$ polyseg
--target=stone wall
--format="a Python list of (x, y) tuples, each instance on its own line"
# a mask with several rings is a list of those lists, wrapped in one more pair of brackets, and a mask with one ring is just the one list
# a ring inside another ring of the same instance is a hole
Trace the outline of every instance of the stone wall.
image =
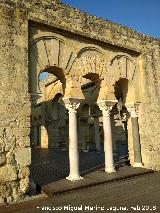
[(1, 101), (0, 106), (0, 173), (0, 203), (7, 202), (17, 201), (23, 198), (25, 193), (28, 192), (29, 186), (29, 166), (31, 162), (30, 141), (29, 137), (30, 131), (30, 98), (28, 92), (28, 27), (27, 14), (23, 11), (10, 5), (5, 5), (1, 4), (0, 7), (0, 50), (0, 97)]
[(159, 106), (160, 102), (160, 40), (137, 32), (136, 31), (115, 23), (89, 15), (78, 10), (62, 4), (58, 1), (43, 0), (39, 1), (35, 0), (32, 1), (28, 0), (2, 0), (0, 7), (0, 45), (1, 49), (0, 54), (0, 96), (1, 100), (0, 109), (1, 109), (0, 120), (0, 203), (20, 200), (27, 193), (29, 186), (29, 166), (31, 157), (30, 150), (30, 141), (29, 137), (30, 131), (30, 110), (31, 112), (28, 82), (30, 77), (28, 65), (28, 54), (29, 50), (28, 43), (28, 34), (31, 29), (31, 24), (38, 27), (42, 27), (63, 35), (82, 40), (87, 43), (96, 45), (117, 51), (128, 53), (134, 57), (139, 67), (138, 72), (140, 83), (140, 94), (141, 104), (139, 114), (140, 136), (142, 148), (142, 159), (146, 168), (160, 169), (160, 136), (159, 132), (160, 120), (160, 110)]

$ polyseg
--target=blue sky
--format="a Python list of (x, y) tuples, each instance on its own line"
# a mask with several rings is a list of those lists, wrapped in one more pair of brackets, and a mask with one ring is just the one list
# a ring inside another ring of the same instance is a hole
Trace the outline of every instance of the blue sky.
[(63, 2), (77, 8), (81, 9), (81, 10), (97, 16), (100, 17), (122, 24), (137, 30), (139, 32), (143, 32), (143, 33), (151, 35), (155, 37), (159, 37), (160, 39), (160, 0), (62, 0), (62, 2)]

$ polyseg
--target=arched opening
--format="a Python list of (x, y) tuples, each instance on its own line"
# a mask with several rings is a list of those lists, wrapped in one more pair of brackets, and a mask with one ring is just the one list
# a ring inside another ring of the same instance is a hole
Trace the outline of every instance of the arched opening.
[(86, 102), (90, 105), (96, 102), (98, 98), (100, 87), (100, 79), (98, 74), (94, 73), (89, 73), (85, 75), (84, 75), (82, 79), (81, 85), (81, 89), (85, 98)]
[[(30, 71), (29, 76), (30, 80), (29, 85), (29, 89), (31, 96), (31, 115), (31, 135), (32, 153), (31, 176), (33, 176), (35, 183), (41, 186), (56, 180), (63, 177), (61, 175), (67, 176), (68, 173), (67, 168), (67, 156), (62, 156), (58, 149), (63, 149), (64, 142), (66, 150), (66, 142), (68, 142), (68, 137), (65, 133), (65, 131), (68, 135), (68, 117), (66, 115), (66, 110), (62, 103), (62, 98), (65, 93), (66, 83), (65, 75), (65, 71), (69, 71), (71, 65), (72, 65), (73, 58), (72, 50), (60, 39), (49, 37), (40, 37), (30, 43), (29, 61)], [(40, 143), (38, 144), (40, 149), (35, 148), (36, 142), (34, 139), (35, 135), (35, 130), (32, 131), (33, 127), (38, 125), (40, 130), (39, 139)]]
[(53, 66), (48, 66), (48, 67), (44, 69), (44, 70), (39, 73), (38, 78), (38, 86), (37, 90), (38, 90), (42, 93), (44, 93), (43, 88), (44, 90), (44, 86), (51, 83), (59, 80), (62, 85), (63, 90), (63, 94), (65, 90), (65, 77), (63, 69), (59, 68), (61, 67)]
[(48, 72), (44, 72), (46, 71), (42, 72), (39, 74), (39, 80), (43, 80), (48, 77)]
[(135, 100), (134, 88), (131, 82), (132, 81), (128, 81), (130, 80), (123, 78), (121, 78), (117, 81), (116, 82), (114, 87), (115, 89), (115, 95), (117, 99), (117, 100), (121, 99), (123, 103), (124, 106), (127, 103), (134, 102)]
[(67, 149), (67, 144), (66, 144), (68, 141), (67, 134), (68, 128), (67, 119), (66, 114), (67, 116), (67, 111), (64, 105), (63, 104), (62, 97), (64, 96), (60, 93), (57, 93), (54, 98), (47, 103), (47, 109), (48, 119), (47, 124), (48, 140), (48, 144), (49, 144), (48, 148), (50, 148), (62, 150), (62, 149), (65, 150)]
[(114, 86), (115, 92), (115, 96), (118, 102), (117, 103), (113, 108), (112, 112), (112, 116), (113, 116), (112, 122), (114, 126), (113, 131), (113, 133), (115, 136), (113, 140), (113, 146), (115, 154), (118, 155), (118, 159), (123, 158), (130, 160), (129, 156), (128, 131), (128, 118), (129, 120), (128, 112), (126, 106), (127, 103), (130, 103), (135, 101), (135, 98), (134, 89), (131, 82), (127, 79), (123, 78), (121, 78), (117, 81), (116, 81)]
[(93, 83), (98, 84), (99, 80), (99, 75), (95, 73), (89, 73), (85, 75), (82, 77), (89, 80)]
[[(65, 78), (62, 69), (58, 67), (54, 66), (45, 69), (41, 72), (39, 73), (38, 78), (38, 85), (37, 92), (33, 94), (32, 95), (32, 107), (31, 105), (32, 111), (32, 117), (33, 117), (38, 114), (38, 122), (33, 119), (31, 119), (31, 143), (33, 147), (36, 143), (37, 144), (43, 148), (47, 148), (50, 146), (49, 139), (50, 138), (48, 134), (48, 125), (51, 121), (54, 116), (52, 116), (52, 108), (51, 106), (54, 101), (54, 105), (59, 102), (58, 101), (61, 95), (62, 97), (63, 89), (65, 90)], [(55, 85), (56, 88), (54, 92), (53, 90), (53, 94), (51, 93), (50, 95), (50, 92)], [(58, 93), (57, 95), (54, 93)], [(52, 100), (53, 98), (54, 96), (54, 100)], [(38, 94), (40, 95), (35, 95)]]
[(47, 72), (55, 76), (63, 83), (65, 82), (65, 77), (63, 69), (59, 67), (55, 66), (49, 66), (43, 70), (44, 73), (48, 73)]
[[(96, 73), (88, 73), (83, 76), (81, 84), (81, 89), (85, 98), (83, 107), (80, 106), (81, 113), (79, 115), (80, 121), (80, 128), (84, 129), (83, 131), (79, 131), (81, 132), (79, 133), (81, 139), (82, 132), (85, 132), (85, 138), (85, 140), (83, 136), (82, 149), (84, 152), (91, 151), (96, 151), (95, 131), (94, 122), (94, 121), (98, 115), (99, 111), (98, 112), (94, 110), (98, 107), (97, 106), (96, 103), (99, 95), (100, 85), (100, 79), (98, 74)], [(86, 132), (85, 130), (85, 128), (86, 128)]]
[[(101, 154), (96, 151), (100, 151), (101, 150), (96, 150), (97, 147), (95, 141), (95, 129), (96, 127), (99, 133), (99, 125), (98, 128), (95, 124), (96, 115), (100, 116), (99, 115), (100, 111), (101, 110), (97, 109), (93, 112), (92, 108), (98, 108), (98, 106), (96, 106), (96, 102), (99, 94), (100, 84), (99, 75), (95, 73), (89, 73), (84, 75), (79, 79), (81, 83), (81, 91), (83, 94), (84, 99), (81, 101), (80, 105), (77, 110), (77, 127), (78, 127), (76, 132), (78, 133), (78, 146), (79, 154), (80, 172), (89, 171), (96, 167), (97, 166), (102, 165), (104, 162), (104, 157), (103, 151)], [(83, 164), (85, 160), (87, 163)]]
[(81, 150), (85, 152), (85, 150), (86, 152), (88, 147), (87, 146), (91, 139), (90, 136), (89, 122), (90, 108), (88, 104), (86, 103), (82, 105), (79, 111), (78, 118), (79, 118), (78, 121), (78, 136), (79, 136), (78, 140), (79, 146), (79, 150)]
[[(50, 168), (42, 163), (48, 161), (48, 166), (50, 163), (50, 158), (52, 154), (54, 161), (59, 154), (60, 157), (61, 152), (53, 150), (66, 149), (66, 135), (65, 135), (68, 130), (66, 130), (66, 110), (62, 102), (62, 98), (64, 93), (65, 87), (65, 77), (61, 68), (54, 66), (51, 67), (46, 67), (38, 76), (38, 85), (36, 94), (38, 93), (39, 95), (34, 96), (34, 100), (32, 102), (32, 109), (31, 130), (32, 157), (31, 170), (31, 175), (35, 182), (37, 184), (41, 186), (56, 180), (61, 176), (62, 179), (62, 174), (57, 174), (57, 176), (49, 176), (49, 173), (60, 169), (56, 167), (59, 162), (55, 162)], [(62, 159), (66, 161), (67, 157), (66, 154)], [(47, 173), (48, 179), (44, 179)], [(60, 161), (59, 157), (56, 159)], [(36, 119), (33, 118), (36, 117)], [(60, 164), (63, 165), (63, 163)]]

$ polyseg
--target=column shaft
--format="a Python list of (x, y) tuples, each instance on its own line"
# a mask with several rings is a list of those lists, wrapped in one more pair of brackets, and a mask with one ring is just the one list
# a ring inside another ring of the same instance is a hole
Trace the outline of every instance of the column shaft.
[(69, 113), (69, 161), (70, 171), (69, 176), (65, 179), (67, 179), (71, 181), (76, 181), (82, 179), (82, 178), (79, 173), (79, 156), (78, 143), (78, 139), (77, 122), (77, 110), (80, 104), (80, 99), (77, 100), (76, 98), (72, 97), (64, 97), (63, 100), (67, 109), (68, 109)]
[(69, 112), (69, 156), (70, 172), (69, 177), (67, 177), (67, 179), (72, 180), (76, 180), (81, 179), (79, 173), (79, 159), (78, 144), (77, 127), (77, 122), (76, 113), (74, 112)]
[(112, 139), (111, 124), (109, 112), (107, 113), (109, 114), (103, 114), (103, 120), (104, 136), (104, 144), (105, 160), (105, 171), (109, 173), (114, 172), (115, 172), (113, 157)]
[(142, 164), (141, 152), (140, 139), (139, 132), (138, 115), (139, 103), (128, 103), (126, 106), (131, 116), (132, 130), (132, 137), (134, 156), (134, 163), (133, 167), (140, 167), (144, 166)]
[(139, 132), (138, 117), (131, 117), (132, 129), (133, 146), (134, 152), (134, 160), (135, 166), (142, 163), (141, 154), (140, 141)]

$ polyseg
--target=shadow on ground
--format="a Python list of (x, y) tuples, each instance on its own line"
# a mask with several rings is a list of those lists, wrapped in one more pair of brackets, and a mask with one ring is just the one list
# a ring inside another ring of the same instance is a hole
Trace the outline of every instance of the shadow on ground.
[[(33, 148), (32, 151), (32, 163), (30, 168), (31, 170), (31, 174), (35, 183), (41, 186), (45, 185), (54, 181), (56, 181), (66, 177), (69, 175), (69, 160), (68, 151), (64, 151), (55, 149), (47, 149)], [(80, 165), (80, 173), (83, 175), (100, 168), (104, 166), (104, 153), (98, 153), (94, 151), (90, 152), (86, 152), (88, 153), (81, 152), (79, 153)]]

